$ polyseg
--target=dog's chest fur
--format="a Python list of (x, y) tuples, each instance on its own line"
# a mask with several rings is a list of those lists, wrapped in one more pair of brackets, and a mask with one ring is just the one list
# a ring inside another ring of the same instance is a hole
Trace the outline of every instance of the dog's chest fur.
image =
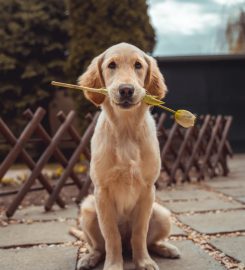
[(109, 195), (117, 207), (117, 211), (120, 216), (127, 215), (135, 206), (143, 188), (147, 185), (152, 186), (159, 174), (160, 170), (160, 158), (158, 141), (156, 135), (156, 130), (154, 121), (149, 114), (142, 124), (138, 126), (124, 126), (115, 130), (106, 122), (107, 120), (103, 117), (99, 119), (92, 141), (91, 177), (96, 187), (103, 188), (107, 188)]

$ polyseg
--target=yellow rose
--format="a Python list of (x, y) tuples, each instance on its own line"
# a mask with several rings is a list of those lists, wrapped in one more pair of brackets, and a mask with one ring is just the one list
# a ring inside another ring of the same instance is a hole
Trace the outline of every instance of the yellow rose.
[(183, 127), (187, 128), (192, 127), (194, 126), (196, 118), (197, 117), (190, 112), (186, 110), (177, 110), (175, 113), (175, 119), (177, 123)]

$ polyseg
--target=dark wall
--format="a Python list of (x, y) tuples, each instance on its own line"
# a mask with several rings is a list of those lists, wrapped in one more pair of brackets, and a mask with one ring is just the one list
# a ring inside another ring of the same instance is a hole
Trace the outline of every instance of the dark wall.
[(232, 115), (234, 119), (229, 136), (233, 147), (236, 152), (245, 152), (245, 55), (241, 56), (224, 55), (222, 56), (210, 56), (200, 57), (196, 56), (184, 57), (173, 57), (157, 58), (159, 66), (165, 78), (169, 91), (165, 100), (169, 107), (180, 109), (187, 109), (198, 115), (209, 113), (215, 115), (219, 114)]

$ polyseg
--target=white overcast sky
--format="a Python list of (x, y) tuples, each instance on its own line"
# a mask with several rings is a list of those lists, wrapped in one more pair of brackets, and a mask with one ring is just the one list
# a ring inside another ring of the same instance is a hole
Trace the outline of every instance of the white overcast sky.
[(245, 10), (245, 0), (148, 0), (149, 8), (149, 13), (154, 29), (155, 27), (157, 38), (157, 43), (153, 54), (157, 56), (176, 55), (187, 55), (210, 54), (218, 54), (227, 53), (227, 49), (224, 35), (226, 23), (229, 17), (234, 18), (241, 8)]

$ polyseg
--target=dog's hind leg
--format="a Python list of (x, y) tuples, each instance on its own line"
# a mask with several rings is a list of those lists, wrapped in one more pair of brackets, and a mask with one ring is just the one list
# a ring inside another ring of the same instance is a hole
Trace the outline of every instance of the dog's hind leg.
[(180, 257), (180, 253), (178, 249), (173, 245), (165, 241), (170, 234), (171, 230), (171, 222), (170, 213), (168, 210), (157, 203), (154, 203), (153, 208), (153, 212), (150, 221), (148, 233), (147, 238), (147, 243), (148, 249), (149, 251), (158, 255), (162, 257), (175, 259)]
[(81, 206), (80, 212), (79, 223), (80, 226), (83, 231), (85, 239), (88, 243), (90, 248), (89, 253), (82, 256), (78, 263), (77, 270), (87, 269), (91, 269), (95, 267), (99, 262), (103, 260), (105, 253), (105, 245), (104, 240), (99, 227), (95, 206), (95, 199), (93, 195), (89, 195), (83, 202)]

